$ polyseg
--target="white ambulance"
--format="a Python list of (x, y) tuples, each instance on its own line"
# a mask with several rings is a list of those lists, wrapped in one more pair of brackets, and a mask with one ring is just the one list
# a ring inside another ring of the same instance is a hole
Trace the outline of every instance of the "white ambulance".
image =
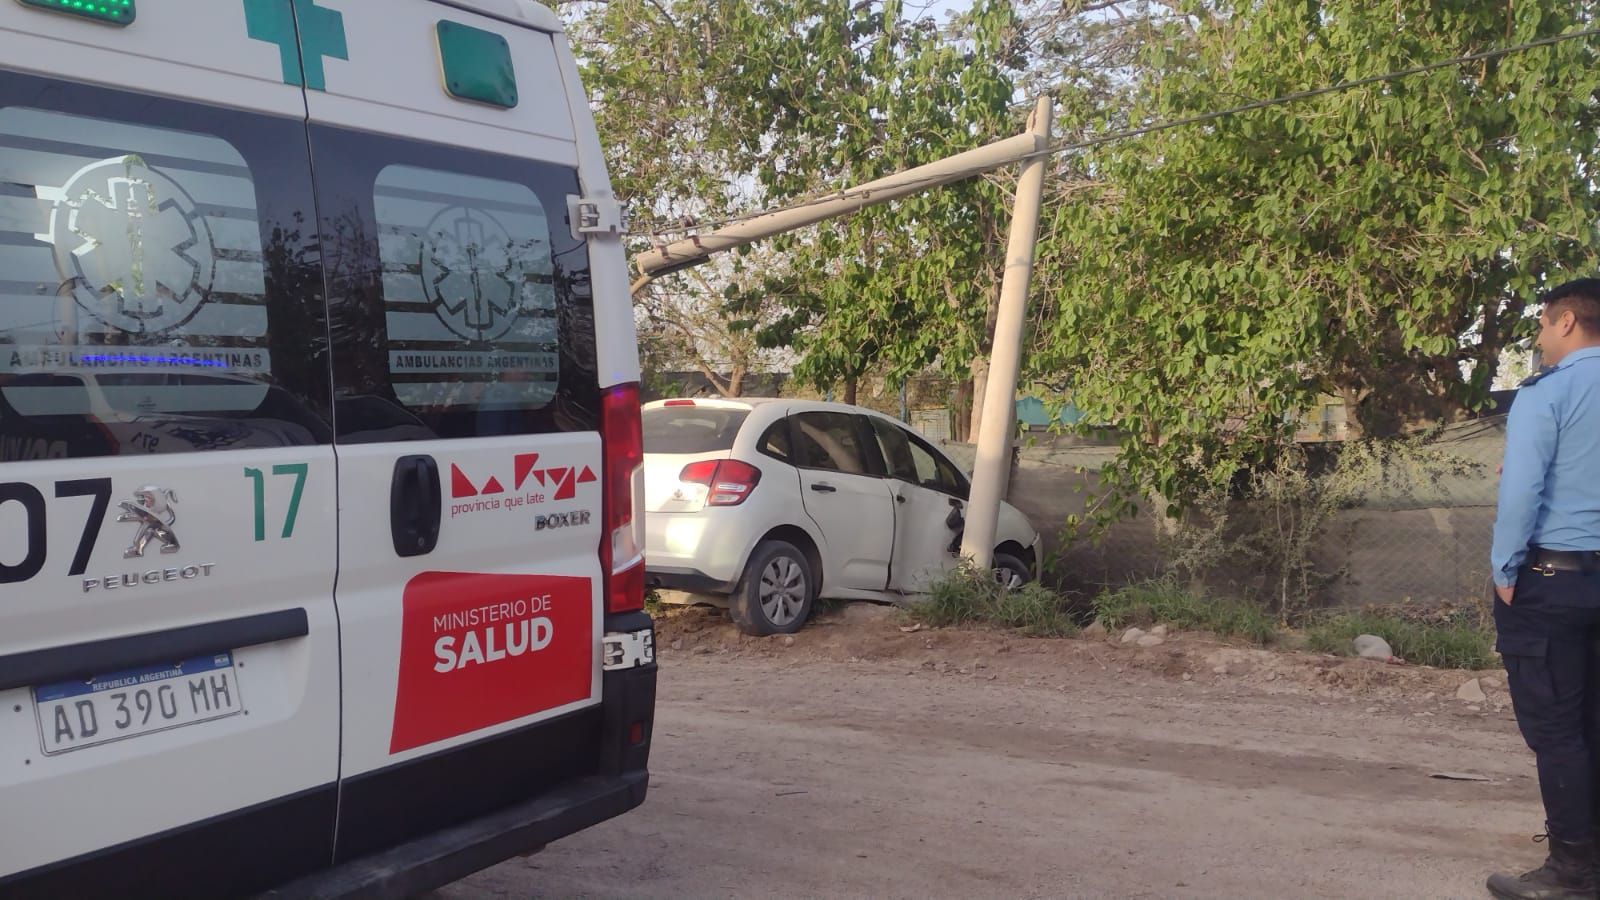
[(426, 890), (629, 810), (644, 800), (657, 674), (643, 588), (638, 365), (618, 212), (575, 65), (555, 15), (529, 0), (0, 0), (0, 897), (399, 896)]

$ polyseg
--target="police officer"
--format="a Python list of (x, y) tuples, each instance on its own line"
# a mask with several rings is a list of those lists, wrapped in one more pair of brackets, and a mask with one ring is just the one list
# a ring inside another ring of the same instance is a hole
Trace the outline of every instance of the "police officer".
[(1493, 603), (1498, 649), (1504, 659), (1516, 721), (1536, 759), (1550, 851), (1544, 866), (1519, 876), (1499, 873), (1488, 878), (1488, 891), (1498, 898), (1596, 898), (1596, 761), (1600, 759), (1600, 689), (1591, 684), (1591, 672), (1600, 673), (1600, 657), (1593, 642), (1600, 637), (1600, 278), (1571, 280), (1543, 295), (1537, 342), (1547, 366), (1522, 384), (1509, 415), (1491, 557), (1497, 600)]

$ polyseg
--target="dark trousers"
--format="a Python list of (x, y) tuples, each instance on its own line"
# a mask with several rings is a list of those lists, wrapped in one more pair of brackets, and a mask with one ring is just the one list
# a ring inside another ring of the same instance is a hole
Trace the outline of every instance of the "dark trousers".
[(1524, 568), (1519, 572), (1512, 605), (1494, 601), (1497, 648), (1504, 660), (1514, 712), (1523, 737), (1536, 756), (1539, 780), (1550, 836), (1563, 841), (1587, 841), (1593, 837), (1600, 797), (1596, 797), (1600, 766), (1600, 575), (1558, 571), (1549, 576)]

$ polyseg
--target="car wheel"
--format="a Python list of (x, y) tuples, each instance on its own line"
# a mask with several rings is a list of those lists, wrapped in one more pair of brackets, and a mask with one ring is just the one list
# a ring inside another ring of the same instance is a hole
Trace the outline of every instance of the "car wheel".
[(1033, 574), (1031, 568), (1019, 558), (1008, 553), (995, 552), (992, 562), (992, 570), (997, 581), (1007, 590), (1013, 590), (1033, 580)]
[(759, 545), (753, 553), (744, 573), (731, 598), (730, 613), (736, 625), (743, 633), (757, 636), (794, 633), (804, 625), (811, 612), (815, 583), (809, 562), (803, 553), (793, 545), (782, 541), (770, 541)]

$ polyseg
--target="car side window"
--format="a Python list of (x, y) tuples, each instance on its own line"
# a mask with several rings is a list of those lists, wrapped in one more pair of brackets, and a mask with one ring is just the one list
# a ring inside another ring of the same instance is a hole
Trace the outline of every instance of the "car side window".
[(904, 432), (893, 424), (875, 417), (869, 419), (887, 467), (887, 473), (890, 477), (915, 484), (922, 483), (912, 451), (910, 442)]
[(862, 434), (855, 417), (847, 414), (830, 412), (805, 412), (791, 417), (798, 465), (807, 468), (839, 472), (847, 474), (869, 474), (862, 439)]
[(759, 452), (779, 460), (793, 464), (795, 460), (792, 451), (789, 421), (786, 417), (769, 426), (759, 442), (758, 448)]
[(956, 469), (919, 438), (899, 428), (905, 439), (914, 468), (917, 483), (924, 487), (955, 496), (965, 498), (969, 491), (968, 482)]

